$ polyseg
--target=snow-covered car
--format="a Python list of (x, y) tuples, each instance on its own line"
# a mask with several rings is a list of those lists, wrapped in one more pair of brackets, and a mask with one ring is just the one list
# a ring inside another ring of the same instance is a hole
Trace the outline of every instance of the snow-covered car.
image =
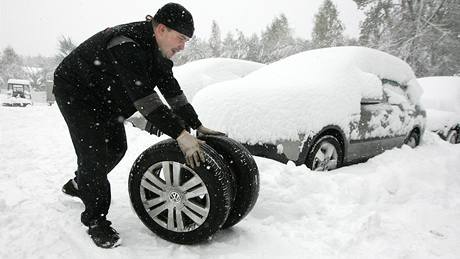
[(31, 96), (31, 89), (29, 80), (15, 79), (9, 79), (7, 82), (7, 91), (6, 95), (2, 100), (2, 106), (17, 106), (24, 107), (28, 105), (32, 105), (33, 104)]
[(388, 149), (401, 146), (405, 143), (412, 147), (418, 146), (425, 130), (426, 113), (419, 104), (422, 91), (410, 66), (400, 59), (384, 52), (364, 47), (335, 47), (302, 52), (266, 66), (240, 79), (223, 82), (207, 87), (196, 94), (193, 103), (201, 120), (209, 127), (226, 132), (232, 138), (244, 144), (253, 155), (261, 156), (284, 162), (293, 161), (297, 165), (305, 164), (313, 170), (329, 170), (348, 164), (363, 161)]
[[(185, 95), (190, 101), (193, 100), (195, 94), (202, 89), (209, 85), (224, 81), (236, 79), (243, 77), (252, 72), (266, 65), (259, 63), (250, 61), (227, 58), (208, 58), (206, 59), (196, 60), (177, 67), (173, 67), (173, 73)], [(137, 112), (127, 120), (135, 126), (144, 129), (147, 122), (145, 118), (138, 112)], [(160, 97), (165, 104), (167, 103), (160, 94)]]
[(427, 111), (427, 129), (438, 134), (443, 139), (454, 144), (460, 142), (460, 77), (454, 77), (444, 76), (442, 77), (431, 77), (419, 78), (417, 79), (424, 92), (421, 98), (422, 103)]

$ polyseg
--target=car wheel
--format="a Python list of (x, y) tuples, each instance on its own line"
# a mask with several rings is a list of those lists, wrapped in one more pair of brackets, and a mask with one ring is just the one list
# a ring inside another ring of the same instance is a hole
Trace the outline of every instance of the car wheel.
[(172, 242), (183, 244), (194, 244), (208, 239), (221, 228), (228, 216), (232, 205), (231, 203), (234, 196), (229, 166), (222, 159), (219, 154), (206, 144), (201, 145), (205, 158), (205, 162), (193, 169), (185, 165), (185, 158), (175, 140), (170, 139), (158, 143), (144, 151), (136, 160), (131, 170), (129, 180), (129, 192), (132, 205), (139, 218), (149, 229), (162, 238)]
[(446, 139), (449, 143), (454, 144), (456, 144), (458, 141), (458, 132), (455, 130), (451, 130), (451, 132), (450, 130)]
[(198, 137), (203, 140), (221, 155), (222, 155), (224, 160), (228, 163), (235, 180), (235, 199), (233, 202), (232, 208), (226, 221), (222, 227), (224, 229), (233, 226), (242, 220), (253, 208), (257, 200), (259, 192), (259, 174), (257, 166), (250, 152), (241, 144), (230, 138), (222, 136), (214, 136), (207, 135)]
[(414, 148), (418, 146), (419, 145), (420, 137), (417, 131), (416, 130), (412, 130), (408, 138), (406, 139), (404, 143), (412, 148)]
[(343, 154), (343, 150), (339, 142), (335, 136), (330, 135), (326, 135), (319, 138), (315, 143), (311, 149), (307, 157), (306, 164), (311, 170), (318, 171), (326, 171), (335, 169), (341, 167), (344, 155)]

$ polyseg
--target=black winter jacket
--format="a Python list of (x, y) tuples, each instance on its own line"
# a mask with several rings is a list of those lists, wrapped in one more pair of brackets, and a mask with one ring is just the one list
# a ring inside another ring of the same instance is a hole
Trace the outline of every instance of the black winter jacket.
[[(53, 90), (57, 98), (61, 95), (72, 95), (76, 98), (84, 98), (90, 96), (107, 117), (116, 116), (130, 117), (137, 109), (152, 124), (171, 137), (176, 138), (185, 127), (183, 122), (195, 129), (201, 125), (197, 115), (192, 106), (188, 102), (172, 72), (173, 62), (163, 57), (159, 50), (153, 35), (153, 28), (150, 22), (136, 22), (108, 28), (96, 34), (81, 44), (64, 59), (55, 71), (55, 85)], [(170, 106), (172, 111), (165, 105), (161, 101), (154, 88), (158, 88)]]

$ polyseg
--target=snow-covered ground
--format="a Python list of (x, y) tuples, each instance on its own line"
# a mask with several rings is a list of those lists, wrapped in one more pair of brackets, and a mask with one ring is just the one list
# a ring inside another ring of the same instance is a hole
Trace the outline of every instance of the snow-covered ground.
[(260, 170), (261, 186), (258, 203), (248, 217), (232, 229), (218, 232), (209, 243), (191, 246), (176, 245), (158, 238), (143, 225), (131, 208), (127, 188), (128, 172), (136, 157), (145, 149), (160, 139), (131, 126), (126, 127), (129, 146), (126, 156), (109, 176), (112, 186), (112, 204), (109, 217), (123, 238), (123, 246), (109, 250), (103, 250), (94, 245), (80, 222), (80, 212), (84, 209), (81, 202), (65, 197), (59, 189), (73, 174), (76, 162), (66, 126), (56, 106), (37, 105), (25, 108), (0, 107), (0, 258), (253, 258), (460, 258), (460, 145), (452, 145), (440, 140), (434, 133), (427, 133), (421, 146), (413, 150), (407, 147), (391, 150), (364, 163), (339, 169), (328, 173), (311, 172), (304, 166), (285, 165), (267, 159), (255, 158)]

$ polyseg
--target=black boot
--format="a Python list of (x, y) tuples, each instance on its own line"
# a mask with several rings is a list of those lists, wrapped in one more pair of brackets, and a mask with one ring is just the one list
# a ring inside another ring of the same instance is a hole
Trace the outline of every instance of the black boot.
[(121, 239), (118, 232), (110, 226), (111, 222), (105, 219), (99, 220), (94, 220), (90, 222), (88, 233), (91, 237), (97, 246), (103, 248), (113, 248), (121, 245)]
[(81, 199), (77, 184), (74, 179), (70, 179), (62, 188), (62, 192), (67, 195), (74, 197), (77, 197)]

